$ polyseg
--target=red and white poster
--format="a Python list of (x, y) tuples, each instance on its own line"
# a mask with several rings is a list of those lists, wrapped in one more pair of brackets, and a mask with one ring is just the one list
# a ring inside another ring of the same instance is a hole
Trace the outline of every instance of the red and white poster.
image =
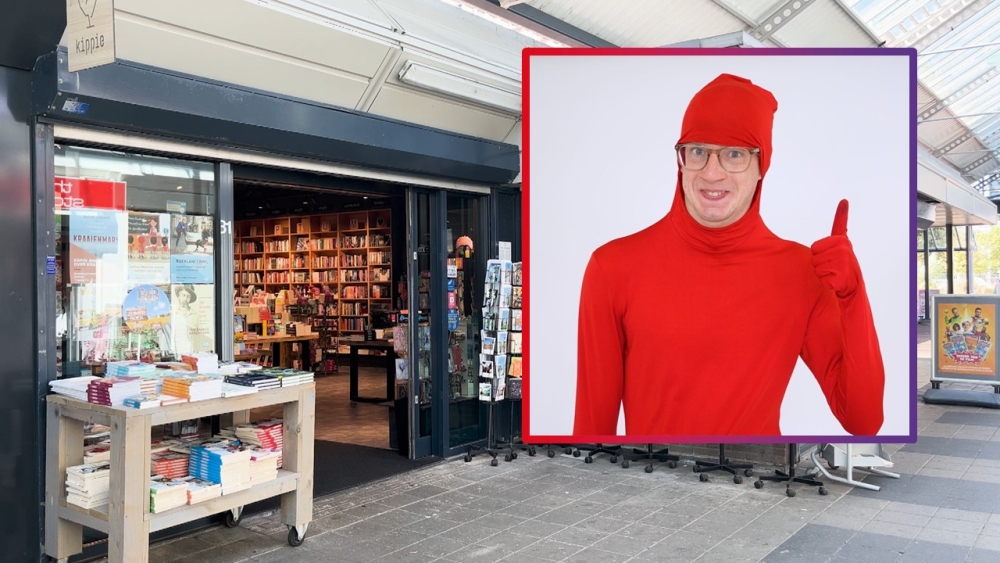
[(117, 181), (79, 178), (73, 178), (57, 176), (54, 183), (56, 209), (78, 209), (85, 208), (92, 209), (125, 210), (126, 183)]

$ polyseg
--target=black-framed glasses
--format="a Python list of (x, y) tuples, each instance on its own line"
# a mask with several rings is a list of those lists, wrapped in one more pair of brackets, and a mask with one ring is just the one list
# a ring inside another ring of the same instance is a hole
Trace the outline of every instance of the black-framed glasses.
[(679, 165), (689, 170), (698, 171), (705, 168), (711, 155), (717, 155), (720, 166), (729, 173), (738, 173), (746, 171), (752, 162), (754, 154), (759, 154), (761, 149), (741, 147), (724, 147), (716, 149), (712, 149), (696, 144), (680, 144), (675, 146)]

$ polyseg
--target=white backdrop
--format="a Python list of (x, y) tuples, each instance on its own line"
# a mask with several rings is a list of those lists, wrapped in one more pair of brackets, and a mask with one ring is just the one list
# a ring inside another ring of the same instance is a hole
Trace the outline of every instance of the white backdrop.
[[(670, 207), (678, 175), (674, 148), (687, 104), (698, 90), (723, 72), (739, 75), (772, 92), (779, 103), (773, 130), (773, 157), (763, 184), (761, 210), (765, 223), (779, 237), (808, 245), (830, 234), (837, 203), (844, 197), (850, 201), (848, 232), (865, 277), (886, 370), (883, 435), (908, 435), (910, 423), (910, 319), (913, 308), (910, 297), (910, 260), (916, 255), (910, 225), (910, 170), (909, 57), (897, 56), (555, 56), (531, 57), (529, 93), (530, 287), (530, 435), (572, 435), (575, 396), (577, 320), (581, 280), (591, 252), (609, 240), (636, 232), (660, 219)], [(832, 414), (813, 375), (799, 359), (781, 409), (781, 432), (786, 435), (847, 435)], [(620, 417), (618, 434), (624, 434), (624, 418)]]

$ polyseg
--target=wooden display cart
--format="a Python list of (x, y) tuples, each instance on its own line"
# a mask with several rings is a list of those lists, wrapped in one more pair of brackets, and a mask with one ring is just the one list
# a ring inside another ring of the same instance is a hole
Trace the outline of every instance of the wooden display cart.
[[(294, 546), (301, 544), (312, 518), (315, 403), (315, 383), (309, 383), (227, 398), (221, 398), (147, 409), (102, 406), (55, 394), (47, 396), (47, 418), (45, 520), (45, 553), (61, 562), (82, 551), (82, 525), (108, 534), (108, 563), (148, 563), (150, 533), (227, 511), (227, 522), (237, 522), (245, 505), (276, 496), (281, 496), (281, 519), (289, 528), (288, 543)], [(253, 408), (284, 404), (283, 468), (279, 469), (277, 479), (259, 484), (248, 489), (192, 505), (185, 505), (160, 513), (150, 513), (151, 427), (174, 422), (237, 412), (237, 416)], [(109, 504), (94, 509), (83, 509), (66, 502), (66, 468), (83, 463), (84, 422), (93, 422), (111, 427), (111, 447)]]

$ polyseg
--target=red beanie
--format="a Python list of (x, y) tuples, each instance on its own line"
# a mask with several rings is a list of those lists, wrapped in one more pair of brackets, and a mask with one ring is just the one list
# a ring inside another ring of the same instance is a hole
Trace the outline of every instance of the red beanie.
[(777, 102), (771, 92), (753, 84), (750, 80), (730, 74), (722, 74), (695, 94), (688, 106), (682, 123), (681, 136), (677, 143), (701, 143), (728, 146), (739, 146), (760, 149), (760, 175), (762, 180), (769, 166), (772, 149), (772, 128), (774, 115), (777, 109)]

